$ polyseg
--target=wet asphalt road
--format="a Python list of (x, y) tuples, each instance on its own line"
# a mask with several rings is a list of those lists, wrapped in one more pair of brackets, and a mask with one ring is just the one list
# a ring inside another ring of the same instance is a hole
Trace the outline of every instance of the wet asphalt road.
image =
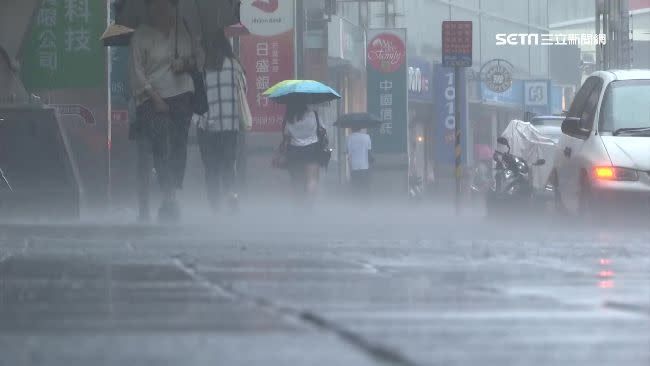
[(494, 224), (471, 214), (458, 221), (443, 210), (405, 208), (349, 210), (334, 207), (316, 213), (272, 209), (245, 210), (237, 217), (196, 215), (177, 227), (137, 226), (123, 222), (64, 225), (0, 225), (0, 366), (41, 365), (328, 365), (650, 365), (650, 234), (644, 225), (602, 227), (557, 220)]

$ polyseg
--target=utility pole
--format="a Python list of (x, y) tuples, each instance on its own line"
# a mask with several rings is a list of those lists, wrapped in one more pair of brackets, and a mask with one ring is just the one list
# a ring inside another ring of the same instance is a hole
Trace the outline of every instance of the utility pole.
[(606, 34), (606, 44), (597, 46), (597, 61), (599, 68), (605, 70), (619, 68), (629, 68), (631, 64), (631, 47), (629, 17), (629, 9), (627, 1), (613, 0), (595, 0), (596, 4), (596, 34)]

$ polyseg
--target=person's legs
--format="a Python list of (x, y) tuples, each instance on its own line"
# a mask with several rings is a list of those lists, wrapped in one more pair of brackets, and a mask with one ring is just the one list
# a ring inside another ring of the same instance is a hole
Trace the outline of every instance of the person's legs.
[(309, 205), (312, 204), (316, 196), (318, 189), (319, 180), (320, 174), (320, 165), (316, 163), (310, 163), (305, 166), (306, 186), (306, 192)]
[(221, 132), (221, 152), (222, 150), (221, 168), (222, 180), (225, 194), (229, 195), (228, 199), (232, 209), (236, 209), (238, 197), (235, 185), (236, 173), (237, 149), (239, 136), (237, 132), (233, 131)]
[(149, 140), (145, 138), (139, 138), (136, 140), (137, 154), (137, 166), (136, 166), (138, 206), (139, 210), (139, 221), (148, 221), (150, 216), (150, 180), (152, 168), (152, 159), (151, 144)]
[(218, 163), (219, 156), (217, 148), (216, 134), (199, 129), (198, 132), (198, 142), (205, 173), (205, 182), (208, 201), (212, 209), (216, 210), (218, 207), (220, 191), (220, 183), (218, 168)]

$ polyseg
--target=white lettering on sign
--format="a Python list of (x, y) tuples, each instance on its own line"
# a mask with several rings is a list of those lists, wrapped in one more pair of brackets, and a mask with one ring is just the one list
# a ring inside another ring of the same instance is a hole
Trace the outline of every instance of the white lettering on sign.
[(393, 85), (392, 81), (386, 80), (380, 82), (380, 89), (384, 91), (387, 91), (392, 90), (393, 86)]
[(65, 17), (68, 22), (73, 22), (82, 21), (86, 23), (88, 22), (90, 15), (88, 3), (89, 0), (64, 0), (64, 5)]
[(259, 73), (268, 73), (270, 69), (270, 63), (268, 59), (261, 59), (256, 61), (256, 72)]
[(70, 28), (66, 30), (66, 52), (73, 52), (90, 51), (90, 32), (86, 29), (72, 29)]
[(270, 85), (270, 80), (269, 76), (258, 76), (256, 80), (256, 84), (257, 90), (265, 90), (269, 89)]
[(545, 46), (552, 45), (603, 45), (607, 43), (607, 38), (606, 34), (594, 34), (590, 33), (572, 34), (549, 34), (551, 33), (541, 34), (536, 33), (528, 34), (521, 33), (513, 34), (499, 33), (495, 35), (497, 46), (518, 46), (541, 45)]
[(454, 77), (454, 73), (447, 73), (446, 75), (448, 80), (446, 89), (445, 90), (445, 96), (447, 111), (444, 122), (447, 129), (455, 129), (455, 102), (455, 94)]
[(40, 52), (39, 55), (39, 66), (44, 69), (46, 69), (52, 71), (56, 71), (58, 68), (58, 60), (57, 53), (55, 52), (48, 51), (46, 52)]
[(43, 27), (55, 27), (57, 22), (57, 8), (41, 8), (38, 13), (37, 20), (37, 25)]
[(268, 42), (260, 42), (262, 43), (257, 43), (256, 48), (256, 52), (257, 56), (262, 56), (266, 57), (269, 56), (269, 46)]
[(52, 30), (48, 29), (44, 31), (39, 35), (39, 49), (55, 49), (57, 48), (56, 41), (56, 36)]
[(380, 106), (384, 107), (385, 106), (392, 106), (393, 104), (393, 95), (391, 94), (380, 94)]

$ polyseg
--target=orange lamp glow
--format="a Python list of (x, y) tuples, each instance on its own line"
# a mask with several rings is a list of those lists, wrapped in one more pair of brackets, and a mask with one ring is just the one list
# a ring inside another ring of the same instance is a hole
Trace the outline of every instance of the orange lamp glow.
[(615, 178), (615, 171), (613, 167), (595, 167), (593, 170), (594, 177), (600, 179), (611, 179)]

